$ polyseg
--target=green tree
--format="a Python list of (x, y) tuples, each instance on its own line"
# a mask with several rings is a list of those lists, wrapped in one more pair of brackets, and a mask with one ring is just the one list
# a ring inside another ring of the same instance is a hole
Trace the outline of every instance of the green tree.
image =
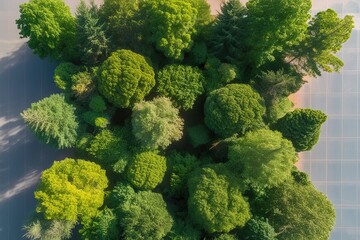
[(201, 71), (196, 67), (187, 66), (181, 65), (168, 65), (159, 71), (157, 78), (157, 93), (161, 96), (169, 97), (172, 101), (176, 107), (188, 110), (192, 108), (195, 102), (197, 97), (204, 92), (203, 84), (205, 80), (203, 75)]
[(280, 70), (275, 72), (273, 71), (262, 72), (259, 76), (257, 80), (255, 80), (255, 85), (261, 95), (265, 100), (268, 105), (274, 104), (278, 102), (282, 99), (289, 96), (289, 95), (298, 91), (305, 82), (300, 76), (295, 76), (284, 72), (284, 70)]
[(104, 198), (104, 190), (107, 186), (108, 182), (105, 172), (100, 166), (94, 163), (83, 160), (76, 160), (69, 158), (67, 158), (61, 161), (55, 161), (53, 165), (42, 173), (40, 184), (35, 194), (35, 198), (38, 200), (37, 211), (43, 213), (46, 220), (65, 220), (75, 222), (79, 219), (83, 223), (89, 222), (91, 218), (95, 216), (98, 208), (102, 206)]
[(111, 54), (111, 55), (108, 59), (104, 61), (99, 70), (100, 74), (98, 81), (98, 87), (101, 94), (111, 103), (120, 108), (132, 107), (137, 102), (141, 101), (150, 91), (155, 84), (154, 74), (153, 70), (144, 57), (129, 50), (117, 50)]
[(224, 137), (228, 137), (236, 133), (244, 134), (247, 131), (263, 125), (262, 117), (265, 112), (264, 102), (260, 95), (252, 89), (249, 85), (241, 84), (229, 84), (224, 87), (213, 91), (208, 96), (205, 103), (205, 122), (207, 126), (217, 134)]
[(75, 226), (76, 222), (64, 220), (46, 220), (42, 214), (35, 214), (32, 218), (23, 228), (25, 232), (24, 237), (33, 240), (37, 239), (48, 240), (59, 240), (70, 239), (72, 234), (72, 230)]
[(92, 1), (90, 7), (87, 6), (84, 0), (82, 0), (77, 8), (76, 16), (77, 38), (77, 44), (80, 55), (80, 58), (83, 63), (87, 65), (96, 65), (100, 63), (105, 60), (109, 53), (108, 40), (106, 36), (105, 37), (104, 25), (99, 23), (98, 9), (96, 5)]
[(137, 52), (137, 48), (141, 44), (143, 25), (140, 15), (139, 8), (139, 3), (142, 1), (136, 0), (129, 1), (127, 0), (105, 0), (99, 11), (101, 23), (103, 23), (106, 30), (106, 34), (109, 38), (113, 49), (130, 49)]
[(261, 212), (269, 219), (269, 223), (273, 226), (278, 234), (277, 239), (282, 240), (286, 240), (290, 239), (294, 240), (311, 239), (325, 240), (329, 239), (331, 230), (332, 230), (335, 222), (335, 211), (333, 206), (327, 197), (316, 189), (312, 184), (306, 185), (297, 184), (291, 181), (287, 181), (273, 189), (269, 190), (266, 197), (261, 204)]
[(290, 101), (288, 97), (287, 97), (280, 99), (278, 102), (272, 103), (266, 107), (266, 116), (267, 122), (269, 122), (271, 124), (275, 123), (277, 120), (285, 116), (294, 106), (293, 102)]
[(223, 166), (219, 165), (215, 167), (202, 168), (191, 175), (188, 181), (189, 196), (188, 201), (188, 209), (191, 219), (199, 226), (209, 233), (220, 232), (228, 232), (238, 227), (242, 227), (250, 219), (251, 215), (248, 202), (242, 195), (241, 190), (236, 180), (229, 177), (232, 175), (225, 171)]
[(262, 218), (253, 218), (249, 220), (245, 226), (241, 231), (239, 235), (242, 236), (242, 239), (247, 240), (276, 240), (277, 233), (276, 233), (274, 229), (268, 222), (268, 221)]
[(200, 231), (192, 225), (190, 221), (186, 220), (179, 219), (175, 219), (174, 224), (172, 228), (170, 233), (166, 236), (165, 240), (200, 240), (202, 235)]
[(244, 20), (247, 13), (247, 9), (243, 6), (239, 0), (229, 0), (224, 2), (221, 6), (221, 10), (220, 14), (216, 18), (211, 40), (210, 44), (211, 46), (210, 50), (216, 57), (225, 62), (236, 64), (238, 65), (243, 62), (243, 58), (245, 50), (245, 38), (244, 34), (246, 33), (245, 28), (245, 24)]
[(128, 149), (128, 144), (126, 140), (122, 136), (121, 131), (117, 129), (113, 131), (105, 129), (100, 132), (90, 141), (89, 145), (86, 150), (88, 154), (95, 158), (95, 161), (103, 166), (108, 166), (113, 164), (118, 163), (118, 167), (120, 167), (120, 162), (122, 167), (117, 170), (122, 172), (125, 168), (131, 155)]
[(101, 96), (97, 95), (92, 97), (89, 103), (89, 106), (92, 111), (100, 113), (106, 110), (106, 104), (104, 100)]
[(120, 223), (122, 230), (122, 235), (123, 239), (127, 239), (138, 240), (145, 239), (160, 240), (164, 238), (171, 229), (173, 224), (173, 220), (170, 214), (168, 213), (165, 201), (163, 199), (161, 194), (148, 191), (141, 191), (136, 193), (133, 198), (120, 204), (119, 209), (121, 219)]
[(205, 73), (206, 79), (205, 88), (207, 92), (211, 92), (213, 90), (220, 88), (229, 83), (238, 77), (238, 71), (236, 66), (232, 64), (225, 63), (221, 63), (219, 59), (214, 57), (210, 57), (206, 62), (205, 67)]
[(237, 240), (237, 239), (234, 235), (225, 233), (226, 234), (222, 234), (218, 236), (215, 238), (213, 239), (216, 240)]
[(148, 102), (142, 102), (135, 105), (133, 109), (131, 122), (132, 124), (132, 132), (136, 139), (140, 144), (141, 148), (151, 150), (159, 148), (165, 149), (168, 146), (174, 141), (181, 139), (184, 121), (179, 116), (179, 110), (172, 106), (171, 102), (168, 98), (160, 97)]
[(77, 138), (78, 122), (75, 113), (75, 107), (65, 101), (65, 97), (60, 94), (54, 94), (49, 97), (43, 99), (35, 103), (32, 103), (30, 108), (22, 112), (21, 115), (25, 122), (40, 140), (45, 143), (50, 144), (58, 148), (67, 148), (72, 147), (75, 145)]
[(146, 17), (145, 24), (145, 29), (147, 30), (145, 38), (151, 43), (155, 44), (156, 48), (162, 52), (166, 57), (178, 60), (182, 60), (185, 51), (190, 50), (192, 43), (192, 36), (195, 32), (195, 28), (197, 13), (196, 8), (192, 5), (190, 1), (176, 0), (149, 0), (143, 2), (142, 7), (143, 13)]
[(182, 154), (177, 152), (173, 152), (167, 157), (169, 166), (170, 178), (170, 188), (169, 190), (171, 195), (177, 196), (179, 197), (187, 195), (187, 181), (189, 174), (200, 166), (200, 161), (194, 156), (188, 153)]
[(249, 0), (246, 5), (247, 9), (246, 26), (245, 32), (250, 32), (253, 34), (246, 34), (246, 55), (248, 63), (256, 66), (260, 66), (268, 62), (271, 62), (275, 60), (276, 56), (299, 44), (305, 38), (309, 20), (311, 16), (309, 12), (311, 8), (311, 0), (305, 0), (300, 2), (296, 0)]
[(72, 85), (72, 81), (71, 77), (81, 71), (80, 67), (69, 62), (63, 62), (58, 65), (55, 70), (54, 75), (54, 81), (56, 85), (59, 89), (63, 90), (66, 92), (70, 92), (71, 87)]
[(132, 185), (138, 189), (143, 190), (151, 190), (155, 188), (158, 184), (162, 182), (166, 171), (166, 158), (157, 154), (153, 152), (144, 152), (138, 154), (134, 156), (133, 160), (129, 164), (127, 171), (127, 179)]
[(118, 220), (116, 215), (113, 210), (106, 207), (103, 210), (99, 211), (89, 224), (84, 225), (81, 229), (80, 232), (83, 238), (83, 239), (88, 240), (96, 239), (107, 240), (114, 240), (119, 239)]
[(320, 129), (322, 124), (326, 121), (327, 117), (324, 113), (319, 110), (305, 109), (296, 109), (293, 111), (288, 113), (282, 118), (277, 121), (274, 125), (274, 129), (280, 131), (285, 138), (291, 140), (297, 152), (306, 151), (311, 150), (313, 146), (317, 143), (320, 133)]
[(94, 92), (95, 88), (95, 84), (90, 73), (86, 71), (82, 72), (80, 72), (75, 74), (71, 76), (71, 93), (77, 98), (81, 99), (85, 99), (91, 95)]
[(240, 172), (242, 176), (250, 182), (250, 185), (261, 187), (272, 187), (278, 185), (291, 176), (292, 168), (297, 159), (296, 153), (294, 148), (289, 140), (283, 138), (280, 132), (277, 132), (265, 129), (260, 129), (260, 130), (249, 132), (244, 136), (234, 141), (232, 146), (229, 147), (229, 164), (231, 165), (231, 169)]
[(20, 38), (29, 38), (28, 43), (29, 47), (33, 49), (34, 53), (43, 58), (48, 56), (52, 59), (66, 61), (70, 61), (75, 59), (75, 40), (76, 28), (75, 19), (71, 14), (69, 7), (61, 0), (30, 0), (29, 2), (20, 4), (20, 18), (16, 21), (17, 27), (20, 31)]
[(316, 14), (316, 16), (312, 18), (308, 26), (306, 38), (297, 46), (288, 50), (287, 53), (290, 57), (289, 62), (294, 64), (298, 71), (313, 76), (321, 76), (321, 70), (328, 72), (339, 71), (344, 64), (335, 54), (341, 49), (343, 43), (345, 43), (349, 38), (354, 27), (354, 21), (353, 16), (346, 15), (343, 19), (339, 18), (336, 12), (330, 8), (325, 11), (322, 11)]

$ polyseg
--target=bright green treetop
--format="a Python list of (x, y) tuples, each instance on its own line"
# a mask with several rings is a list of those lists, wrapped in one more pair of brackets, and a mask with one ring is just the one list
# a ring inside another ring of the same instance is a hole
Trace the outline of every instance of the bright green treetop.
[(292, 141), (292, 142), (297, 152), (311, 150), (313, 146), (317, 143), (320, 133), (320, 129), (322, 124), (326, 121), (327, 117), (324, 113), (319, 110), (305, 109), (295, 109), (294, 111), (287, 113), (284, 117), (280, 119), (275, 123), (274, 128), (282, 133), (284, 137)]
[(127, 179), (132, 185), (138, 189), (145, 190), (151, 190), (155, 188), (158, 184), (162, 182), (166, 169), (166, 158), (157, 154), (153, 152), (142, 152), (144, 153), (137, 154), (129, 164), (127, 171)]
[(188, 202), (189, 214), (192, 220), (200, 227), (209, 233), (220, 232), (228, 232), (237, 227), (242, 227), (250, 219), (251, 215), (248, 201), (241, 195), (241, 190), (235, 180), (229, 178), (228, 172), (224, 172), (222, 168), (213, 167), (215, 168), (203, 168), (191, 175), (188, 181), (189, 197)]
[(303, 185), (291, 182), (285, 182), (277, 187), (270, 190), (263, 202), (261, 212), (269, 219), (269, 223), (273, 226), (278, 234), (277, 239), (282, 240), (300, 240), (307, 239), (328, 240), (329, 238), (335, 222), (335, 211), (333, 205), (325, 195), (316, 189), (312, 184)]
[(259, 130), (246, 133), (245, 136), (234, 141), (232, 146), (229, 149), (229, 163), (232, 167), (231, 170), (238, 170), (245, 179), (249, 180), (250, 184), (260, 187), (270, 187), (278, 185), (291, 176), (291, 171), (293, 166), (297, 159), (295, 150), (290, 141), (282, 137), (282, 133), (264, 129)]
[(189, 0), (149, 0), (143, 2), (142, 8), (146, 17), (147, 34), (146, 39), (150, 42), (155, 44), (156, 48), (162, 52), (167, 57), (180, 60), (183, 58), (184, 51), (189, 50), (192, 44), (192, 36), (195, 32), (195, 26), (197, 14), (197, 10), (196, 9)]
[(22, 112), (21, 115), (26, 123), (33, 131), (38, 138), (45, 143), (50, 144), (58, 148), (67, 148), (72, 147), (75, 145), (77, 138), (78, 122), (75, 113), (75, 107), (65, 101), (65, 97), (60, 94), (54, 94), (50, 96), (32, 104), (30, 108)]
[(239, 235), (243, 237), (248, 240), (276, 240), (277, 233), (275, 231), (273, 227), (269, 224), (267, 220), (260, 218), (251, 218), (247, 223), (245, 227), (244, 227)]
[(200, 94), (204, 92), (203, 85), (205, 81), (204, 77), (201, 71), (196, 67), (187, 66), (181, 65), (168, 65), (159, 71), (157, 78), (157, 91), (161, 97), (162, 96), (169, 97), (172, 101), (176, 107), (188, 110), (192, 108), (197, 98)]
[(313, 76), (321, 76), (321, 70), (328, 72), (339, 71), (344, 64), (335, 54), (341, 49), (343, 43), (345, 43), (349, 38), (354, 27), (354, 21), (353, 16), (346, 15), (342, 20), (335, 11), (331, 9), (327, 9), (326, 11), (322, 11), (318, 13), (310, 21), (306, 37), (299, 46), (289, 49), (288, 53), (293, 56), (289, 62), (293, 62), (295, 67), (300, 71)]
[(46, 219), (55, 220), (61, 220), (76, 221), (80, 218), (80, 221), (85, 223), (95, 216), (98, 208), (102, 206), (104, 198), (104, 190), (107, 186), (108, 182), (105, 172), (100, 166), (94, 163), (83, 160), (76, 160), (69, 158), (67, 158), (61, 161), (55, 161), (53, 165), (42, 173), (40, 185), (35, 193), (35, 197), (39, 202), (37, 208), (37, 212), (43, 212)]
[(257, 66), (263, 65), (264, 63), (274, 61), (276, 54), (283, 52), (288, 49), (299, 44), (306, 36), (306, 32), (308, 25), (308, 21), (310, 18), (311, 0), (305, 0), (301, 1), (295, 0), (249, 0), (246, 5), (247, 9), (246, 30), (252, 34), (246, 34), (247, 56), (250, 60), (250, 64), (254, 64)]
[(111, 103), (120, 108), (124, 108), (132, 106), (137, 102), (141, 101), (150, 91), (155, 86), (154, 72), (152, 68), (145, 59), (144, 57), (129, 50), (118, 50), (113, 52), (109, 58), (103, 62), (100, 68), (100, 75), (98, 81), (98, 87), (101, 94)]
[(236, 133), (244, 134), (248, 130), (256, 128), (264, 124), (262, 118), (265, 112), (264, 102), (260, 95), (252, 89), (249, 85), (241, 84), (229, 84), (224, 87), (213, 91), (208, 96), (205, 103), (205, 122), (207, 126), (217, 134), (221, 136), (228, 137)]
[(140, 144), (142, 148), (152, 150), (160, 148), (164, 149), (174, 141), (181, 139), (183, 132), (183, 119), (179, 115), (179, 111), (174, 107), (169, 99), (164, 97), (159, 97), (152, 101), (139, 103), (134, 106), (132, 116), (132, 131), (135, 137)]
[(16, 22), (17, 26), (20, 31), (20, 36), (23, 38), (29, 38), (28, 45), (34, 52), (36, 54), (43, 58), (48, 56), (56, 60), (66, 60), (70, 61), (74, 59), (75, 53), (75, 28), (76, 30), (75, 18), (71, 15), (70, 8), (65, 4), (63, 0), (30, 0), (29, 2), (20, 4), (20, 18)]
[(167, 209), (166, 204), (161, 194), (148, 191), (140, 191), (134, 195), (131, 199), (120, 204), (119, 208), (121, 219), (120, 224), (123, 230), (123, 239), (140, 240), (146, 239), (159, 240), (163, 239), (171, 229), (173, 224), (173, 220)]

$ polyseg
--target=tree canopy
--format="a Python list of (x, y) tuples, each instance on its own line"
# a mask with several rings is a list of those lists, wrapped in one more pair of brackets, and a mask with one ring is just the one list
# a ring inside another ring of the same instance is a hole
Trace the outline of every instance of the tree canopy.
[(322, 124), (326, 121), (327, 117), (324, 113), (319, 110), (305, 109), (296, 109), (293, 111), (288, 113), (283, 117), (276, 122), (274, 126), (275, 129), (281, 132), (284, 137), (291, 140), (297, 152), (303, 151), (307, 151), (311, 149), (317, 142), (320, 134), (320, 129)]
[(196, 67), (187, 66), (181, 65), (168, 65), (159, 71), (157, 78), (157, 93), (161, 96), (169, 97), (172, 101), (176, 107), (188, 110), (192, 108), (195, 102), (197, 97), (205, 91), (203, 85), (205, 80), (201, 71)]
[(286, 181), (277, 187), (270, 190), (261, 205), (264, 215), (269, 219), (269, 223), (273, 226), (278, 234), (277, 239), (282, 240), (295, 239), (293, 240), (308, 239), (314, 239), (325, 240), (329, 239), (331, 230), (332, 230), (335, 222), (335, 211), (333, 206), (326, 196), (315, 188), (312, 184), (304, 185), (298, 184), (291, 181)]
[(249, 132), (244, 136), (232, 142), (234, 143), (229, 148), (229, 160), (233, 170), (238, 170), (241, 174), (241, 176), (248, 180), (252, 185), (264, 187), (270, 187), (278, 185), (291, 176), (291, 171), (293, 166), (297, 159), (296, 153), (294, 148), (289, 140), (283, 139), (281, 133), (263, 129), (255, 131)]
[(136, 188), (142, 190), (151, 190), (155, 188), (158, 184), (162, 182), (166, 171), (166, 158), (157, 154), (153, 152), (144, 152), (136, 155), (130, 163), (127, 169), (127, 178), (130, 183)]
[(167, 58), (182, 60), (184, 53), (184, 51), (189, 50), (193, 42), (192, 36), (195, 32), (195, 28), (197, 12), (197, 9), (192, 5), (190, 0), (149, 0), (142, 3), (142, 8), (146, 17), (146, 27), (147, 31), (145, 37), (151, 43), (155, 44), (156, 48), (162, 52)]
[(179, 110), (172, 106), (171, 102), (168, 98), (160, 97), (152, 101), (139, 103), (134, 106), (132, 116), (132, 131), (135, 137), (144, 149), (148, 149), (152, 150), (160, 148), (160, 149), (164, 149), (174, 141), (181, 139), (183, 132), (183, 119), (179, 117)]
[(213, 91), (208, 96), (205, 103), (205, 124), (218, 135), (228, 137), (236, 133), (242, 134), (251, 129), (259, 128), (263, 123), (262, 117), (265, 112), (264, 102), (260, 95), (248, 85), (242, 84), (229, 84), (224, 87)]
[(29, 46), (34, 52), (36, 54), (42, 58), (47, 57), (57, 60), (70, 61), (75, 60), (76, 54), (75, 49), (76, 27), (75, 18), (71, 15), (70, 8), (61, 0), (31, 0), (28, 2), (20, 4), (20, 18), (16, 22), (17, 26), (20, 31), (20, 37), (25, 38), (29, 38), (28, 43)]
[(244, 226), (251, 216), (249, 205), (246, 198), (242, 195), (241, 190), (232, 177), (225, 173), (221, 166), (220, 167), (210, 168), (212, 167), (202, 168), (190, 176), (188, 182), (189, 196), (188, 201), (189, 215), (193, 221), (207, 232), (209, 233), (220, 232), (228, 232), (238, 227)]
[(104, 170), (97, 164), (83, 160), (78, 160), (67, 158), (61, 161), (55, 161), (53, 165), (42, 173), (40, 184), (35, 194), (35, 197), (38, 201), (37, 212), (42, 212), (47, 220), (66, 220), (75, 222), (78, 220), (85, 223), (95, 216), (98, 208), (102, 206), (104, 198), (104, 190), (108, 185), (108, 181)]
[(144, 57), (129, 50), (118, 50), (113, 52), (109, 58), (103, 62), (99, 70), (100, 72), (98, 86), (100, 93), (111, 103), (120, 108), (132, 107), (136, 103), (140, 101), (148, 94), (155, 84), (155, 75), (153, 70)]
[(77, 136), (78, 124), (74, 106), (66, 102), (64, 96), (60, 94), (54, 94), (50, 96), (32, 104), (30, 108), (22, 112), (21, 115), (25, 122), (32, 130), (39, 139), (44, 142), (52, 145), (58, 148), (67, 148), (72, 147), (76, 144)]

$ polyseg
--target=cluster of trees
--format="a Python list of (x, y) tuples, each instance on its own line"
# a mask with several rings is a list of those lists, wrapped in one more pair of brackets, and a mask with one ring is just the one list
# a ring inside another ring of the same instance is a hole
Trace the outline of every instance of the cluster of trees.
[(334, 208), (325, 195), (315, 189), (308, 177), (294, 167), (298, 152), (310, 150), (318, 141), (321, 125), (326, 121), (326, 115), (320, 111), (308, 109), (294, 109), (288, 96), (301, 88), (305, 75), (319, 76), (322, 71), (339, 71), (343, 63), (335, 54), (349, 37), (354, 25), (352, 16), (340, 17), (331, 9), (310, 16), (311, 0), (249, 0), (245, 6), (238, 0), (230, 0), (223, 2), (219, 15), (211, 17), (209, 4), (204, 0), (105, 0), (101, 6), (81, 1), (74, 17), (62, 0), (31, 0), (20, 5), (20, 18), (16, 21), (21, 37), (29, 38), (28, 45), (39, 57), (47, 57), (60, 62), (54, 73), (54, 82), (63, 93), (54, 94), (35, 103), (22, 113), (22, 118), (40, 140), (57, 148), (75, 148), (74, 156), (55, 163), (43, 173), (35, 197), (38, 201), (36, 211), (24, 228), (26, 237), (30, 239), (69, 239), (76, 228), (83, 239), (157, 239), (206, 239), (283, 240), (328, 239), (335, 220)]

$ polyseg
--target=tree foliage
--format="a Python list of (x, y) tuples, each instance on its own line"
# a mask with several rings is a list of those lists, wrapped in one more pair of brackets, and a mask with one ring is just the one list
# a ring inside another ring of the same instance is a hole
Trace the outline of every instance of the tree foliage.
[(345, 43), (349, 38), (353, 28), (354, 28), (354, 21), (353, 16), (346, 15), (343, 19), (339, 18), (336, 12), (330, 8), (325, 11), (322, 11), (316, 14), (311, 20), (307, 29), (307, 34), (305, 39), (296, 47), (288, 50), (288, 53), (291, 57), (289, 62), (294, 64), (298, 71), (313, 76), (321, 76), (321, 70), (328, 72), (339, 71), (344, 64), (335, 54), (341, 49), (343, 43)]
[(283, 139), (281, 134), (282, 133), (264, 129), (259, 130), (246, 133), (245, 136), (234, 141), (232, 146), (229, 147), (229, 160), (232, 167), (231, 169), (239, 171), (243, 177), (249, 181), (251, 185), (263, 187), (270, 187), (278, 185), (288, 178), (290, 177), (292, 168), (297, 159), (295, 150), (290, 141), (286, 139)]
[(213, 90), (220, 88), (236, 79), (237, 76), (238, 78), (238, 71), (236, 66), (232, 64), (225, 63), (221, 63), (219, 59), (214, 57), (211, 57), (207, 59), (207, 60), (204, 67), (205, 67), (205, 72), (206, 80), (205, 87), (207, 92), (211, 92)]
[(294, 103), (290, 101), (288, 97), (286, 97), (279, 100), (277, 101), (279, 102), (272, 103), (266, 107), (266, 116), (267, 122), (271, 123), (270, 124), (274, 123), (279, 119), (283, 117), (294, 107)]
[(47, 220), (65, 220), (75, 222), (79, 219), (81, 222), (85, 223), (95, 216), (98, 208), (102, 206), (104, 198), (104, 189), (107, 187), (108, 181), (104, 171), (97, 164), (83, 160), (76, 160), (69, 158), (67, 158), (61, 161), (55, 161), (53, 165), (42, 173), (40, 185), (35, 193), (35, 197), (38, 201), (37, 212), (42, 212)]
[(251, 31), (253, 34), (247, 34), (245, 42), (246, 42), (247, 53), (246, 55), (250, 64), (255, 64), (256, 66), (260, 66), (267, 62), (272, 62), (278, 54), (286, 51), (286, 50), (298, 45), (301, 41), (305, 39), (308, 22), (311, 16), (309, 12), (311, 8), (311, 0), (305, 0), (300, 2), (296, 0), (251, 0), (246, 3), (247, 11), (246, 28), (247, 32)]
[(156, 48), (162, 52), (167, 57), (173, 59), (182, 60), (184, 51), (190, 50), (192, 43), (192, 36), (195, 32), (195, 28), (197, 12), (196, 8), (192, 5), (190, 1), (176, 0), (149, 0), (143, 2), (142, 7), (143, 13), (146, 18), (145, 24), (147, 31), (145, 38), (151, 43), (155, 44)]
[(132, 118), (132, 131), (136, 139), (140, 144), (142, 148), (150, 150), (158, 149), (159, 148), (164, 149), (174, 141), (181, 139), (183, 127), (183, 119), (179, 117), (179, 110), (173, 107), (171, 102), (168, 98), (160, 97), (148, 102), (142, 102), (135, 105), (133, 109)]
[(129, 239), (136, 240), (147, 239), (160, 240), (164, 238), (171, 229), (173, 224), (173, 220), (171, 216), (167, 211), (166, 204), (161, 195), (161, 194), (148, 191), (140, 191), (133, 196), (130, 201), (123, 202), (119, 207), (121, 218), (120, 224), (122, 229), (122, 235), (123, 239)]
[(78, 125), (75, 113), (75, 107), (65, 101), (65, 97), (60, 94), (54, 94), (49, 97), (43, 99), (37, 102), (32, 104), (30, 108), (22, 112), (21, 115), (25, 122), (40, 140), (46, 143), (57, 147), (58, 148), (67, 148), (72, 147), (75, 145), (77, 138), (77, 133)]
[(276, 233), (274, 229), (268, 222), (268, 221), (262, 218), (251, 218), (247, 223), (240, 233), (243, 239), (248, 240), (276, 240), (277, 233)]
[(241, 190), (235, 180), (220, 167), (208, 167), (206, 168), (202, 168), (193, 174), (191, 176), (188, 181), (189, 197), (188, 201), (189, 215), (194, 222), (208, 233), (221, 232), (228, 232), (237, 227), (242, 227), (249, 220), (251, 215), (247, 199), (242, 196)]
[(335, 222), (335, 211), (331, 203), (325, 195), (314, 188), (313, 184), (305, 185), (298, 184), (291, 181), (287, 181), (277, 187), (270, 190), (261, 205), (262, 207), (262, 213), (269, 219), (269, 223), (273, 226), (278, 234), (277, 239), (282, 240), (286, 240), (291, 239), (295, 240), (306, 239), (314, 239), (325, 240), (329, 239), (331, 230), (332, 230)]
[(260, 95), (252, 89), (249, 85), (241, 84), (229, 84), (224, 87), (213, 91), (208, 96), (205, 103), (205, 124), (218, 135), (226, 137), (236, 133), (244, 134), (248, 130), (260, 127), (263, 123), (262, 117), (265, 112), (264, 102)]
[(43, 58), (48, 56), (53, 59), (57, 60), (70, 61), (75, 59), (75, 34), (76, 36), (75, 18), (71, 15), (70, 8), (61, 0), (30, 0), (29, 2), (20, 4), (20, 18), (16, 22), (17, 26), (20, 31), (20, 38), (29, 38), (28, 43), (29, 47), (33, 49), (34, 53)]
[(58, 65), (55, 70), (54, 75), (54, 81), (56, 85), (59, 89), (66, 91), (64, 92), (69, 92), (71, 88), (72, 84), (72, 82), (71, 77), (77, 73), (81, 71), (80, 67), (69, 62), (63, 62)]
[(105, 60), (109, 53), (108, 40), (106, 36), (105, 37), (104, 25), (99, 23), (99, 18), (98, 9), (96, 5), (92, 1), (90, 7), (87, 6), (84, 0), (82, 0), (77, 8), (76, 16), (77, 38), (77, 45), (79, 50), (80, 56), (81, 61), (86, 65), (95, 65), (100, 63)]
[(281, 132), (284, 137), (291, 140), (297, 152), (310, 150), (317, 142), (320, 134), (320, 129), (322, 124), (326, 121), (327, 117), (324, 113), (319, 110), (305, 109), (296, 109), (293, 111), (288, 113), (282, 118), (277, 121), (274, 126), (275, 129)]
[(129, 50), (117, 50), (111, 54), (111, 55), (108, 59), (104, 61), (100, 68), (100, 75), (98, 81), (98, 87), (101, 94), (111, 103), (120, 108), (124, 108), (133, 106), (136, 103), (142, 100), (150, 91), (155, 84), (154, 74), (153, 70), (144, 57)]
[(129, 164), (127, 171), (127, 178), (130, 183), (136, 188), (142, 190), (151, 190), (155, 188), (158, 184), (162, 182), (166, 171), (166, 158), (157, 154), (153, 152), (143, 152), (135, 155), (133, 159)]
[(161, 97), (162, 96), (169, 97), (172, 101), (176, 107), (188, 110), (192, 108), (195, 102), (197, 97), (204, 92), (203, 84), (205, 80), (201, 71), (196, 67), (187, 66), (181, 65), (168, 65), (159, 71), (157, 78), (157, 91)]

